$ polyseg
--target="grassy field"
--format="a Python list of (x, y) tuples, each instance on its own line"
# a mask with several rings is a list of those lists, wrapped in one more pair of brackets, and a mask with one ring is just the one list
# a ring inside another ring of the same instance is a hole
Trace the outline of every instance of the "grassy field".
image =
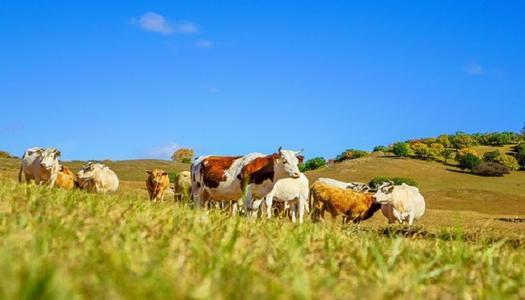
[[(459, 172), (452, 166), (417, 160), (372, 156), (367, 158), (342, 163), (307, 173), (311, 180), (323, 176), (349, 181), (367, 181), (379, 175), (409, 177), (415, 179), (427, 201), (428, 210), (423, 218), (412, 228), (386, 225), (386, 219), (379, 213), (363, 224), (342, 226), (340, 221), (297, 226), (284, 219), (254, 220), (242, 217), (233, 218), (216, 211), (193, 210), (169, 201), (156, 205), (146, 200), (144, 182), (146, 169), (160, 167), (172, 172), (188, 169), (189, 165), (149, 160), (108, 162), (121, 179), (121, 191), (113, 195), (94, 195), (79, 191), (66, 191), (15, 183), (20, 162), (15, 159), (0, 159), (0, 278), (9, 279), (0, 281), (0, 299), (143, 298), (193, 298), (198, 299), (253, 298), (338, 298), (353, 299), (366, 297), (377, 298), (439, 299), (446, 298), (525, 298), (525, 223), (501, 221), (506, 218), (525, 218), (525, 172), (514, 172), (504, 177), (485, 178)], [(79, 168), (80, 162), (65, 163), (73, 169)]]

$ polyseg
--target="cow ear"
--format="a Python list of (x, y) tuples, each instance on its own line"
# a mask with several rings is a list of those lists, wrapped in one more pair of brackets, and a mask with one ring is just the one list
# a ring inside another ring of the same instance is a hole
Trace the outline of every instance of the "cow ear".
[(55, 157), (60, 157), (61, 156), (61, 152), (59, 150), (55, 150)]
[(150, 175), (151, 175), (152, 172), (150, 170), (146, 170), (146, 173)]
[(297, 159), (298, 159), (299, 163), (303, 163), (304, 161), (304, 156), (302, 155), (296, 155)]
[(390, 186), (387, 190), (387, 193), (392, 193), (394, 189), (394, 186)]

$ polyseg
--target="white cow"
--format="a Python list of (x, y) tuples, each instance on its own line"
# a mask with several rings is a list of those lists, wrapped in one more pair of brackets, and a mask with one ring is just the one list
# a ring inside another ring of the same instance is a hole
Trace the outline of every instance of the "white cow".
[(45, 148), (35, 147), (26, 150), (23, 156), (19, 173), (19, 182), (22, 182), (22, 174), (23, 174), (27, 183), (28, 183), (32, 180), (39, 185), (46, 184), (44, 185), (54, 186), (56, 180), (60, 169), (58, 158), (61, 152), (54, 148)]
[(100, 193), (115, 192), (118, 190), (119, 184), (119, 180), (116, 174), (108, 167), (102, 164), (89, 162), (77, 173), (77, 177), (80, 188), (84, 189), (90, 192)]
[(273, 201), (284, 202), (284, 206), (286, 211), (286, 204), (290, 204), (292, 222), (295, 223), (297, 218), (299, 219), (299, 223), (303, 223), (304, 212), (306, 208), (308, 212), (309, 183), (308, 179), (305, 175), (301, 173), (299, 178), (286, 178), (278, 180), (275, 184), (271, 192), (266, 195), (265, 202), (267, 217), (271, 219)]
[(406, 222), (410, 225), (416, 220), (422, 217), (425, 211), (425, 201), (418, 188), (404, 184), (398, 185), (393, 185), (390, 183), (385, 183), (379, 187), (374, 196), (376, 202), (382, 204), (381, 209), (383, 214), (389, 221), (389, 223), (394, 223), (396, 220), (400, 223)]
[(359, 182), (345, 182), (337, 180), (330, 178), (318, 178), (317, 181), (334, 187), (345, 189), (351, 189), (358, 192), (362, 192), (364, 193), (368, 192), (370, 188), (367, 184)]

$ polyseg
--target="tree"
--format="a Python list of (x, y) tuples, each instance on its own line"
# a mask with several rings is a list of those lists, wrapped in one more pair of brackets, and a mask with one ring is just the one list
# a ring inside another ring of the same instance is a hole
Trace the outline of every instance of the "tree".
[(191, 163), (191, 161), (194, 155), (194, 150), (189, 148), (181, 148), (177, 150), (172, 154), (171, 159), (177, 162), (184, 163)]
[(368, 154), (368, 152), (366, 151), (354, 149), (348, 149), (336, 157), (335, 161), (338, 162), (340, 162), (346, 160), (350, 160), (355, 159), (369, 155)]
[(449, 148), (451, 145), (450, 140), (448, 135), (444, 134), (441, 135), (440, 134), (436, 140), (436, 142), (442, 145), (446, 148)]
[(414, 156), (419, 159), (428, 159), (430, 155), (430, 151), (429, 147), (425, 144), (421, 142), (417, 142), (411, 145), (411, 147), (414, 153)]
[(322, 157), (316, 157), (306, 161), (304, 164), (304, 166), (301, 171), (305, 171), (314, 170), (322, 167), (326, 165), (326, 160)]
[(520, 143), (514, 147), (515, 155), (515, 157), (520, 165), (523, 167), (525, 167), (525, 143), (523, 142), (521, 143)]
[(472, 153), (467, 153), (458, 157), (457, 156), (457, 160), (461, 169), (467, 169), (472, 171), (473, 168), (477, 166), (481, 163), (481, 159), (479, 157)]
[(393, 144), (393, 148), (392, 151), (396, 156), (407, 157), (410, 155), (410, 147), (408, 143), (400, 142)]
[(373, 152), (388, 152), (388, 148), (387, 147), (382, 145), (377, 145), (379, 146), (375, 146), (373, 149)]
[(456, 134), (450, 137), (451, 146), (457, 149), (469, 148), (476, 145), (477, 143), (476, 139), (471, 135), (461, 132), (457, 132)]
[(447, 163), (448, 161), (452, 156), (453, 150), (449, 148), (445, 148), (442, 152), (442, 155), (444, 159), (444, 163)]
[(521, 134), (524, 139), (525, 137), (525, 124), (524, 122), (523, 128), (521, 130)]

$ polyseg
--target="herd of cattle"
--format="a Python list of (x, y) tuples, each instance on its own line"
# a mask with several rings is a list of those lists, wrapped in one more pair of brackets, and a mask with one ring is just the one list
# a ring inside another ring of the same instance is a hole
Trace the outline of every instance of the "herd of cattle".
[[(335, 217), (341, 214), (345, 223), (351, 221), (356, 223), (367, 219), (380, 209), (390, 223), (396, 222), (411, 224), (422, 216), (425, 210), (425, 200), (417, 188), (406, 184), (395, 185), (391, 182), (386, 182), (373, 189), (363, 183), (353, 182), (349, 183), (327, 178), (319, 178), (310, 186), (308, 178), (299, 170), (299, 164), (303, 158), (298, 151), (284, 150), (280, 148), (276, 153), (269, 155), (254, 153), (243, 156), (202, 156), (193, 160), (191, 172), (185, 171), (178, 173), (171, 188), (168, 173), (160, 168), (147, 171), (146, 185), (150, 199), (156, 201), (162, 201), (167, 193), (172, 191), (176, 200), (187, 201), (195, 207), (230, 209), (232, 216), (240, 210), (251, 217), (263, 214), (270, 218), (275, 211), (289, 216), (293, 221), (303, 223), (305, 212), (310, 214), (313, 221), (322, 221), (326, 212)], [(32, 182), (66, 189), (79, 188), (90, 192), (101, 193), (114, 192), (118, 190), (119, 182), (117, 175), (108, 167), (102, 164), (89, 162), (75, 174), (59, 163), (60, 152), (56, 148), (29, 148), (23, 155), (19, 175), (20, 183), (23, 174), (27, 183)]]

